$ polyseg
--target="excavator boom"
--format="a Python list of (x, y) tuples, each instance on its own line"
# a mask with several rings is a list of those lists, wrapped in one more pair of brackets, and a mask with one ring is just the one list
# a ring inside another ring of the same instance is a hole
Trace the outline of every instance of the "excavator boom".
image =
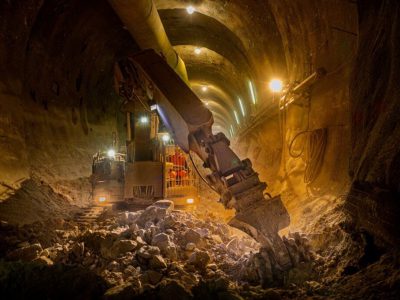
[[(284, 268), (291, 264), (284, 245), (277, 232), (290, 224), (289, 216), (279, 196), (266, 200), (263, 193), (267, 185), (259, 180), (258, 174), (254, 171), (249, 159), (241, 160), (230, 147), (230, 142), (223, 133), (212, 134), (213, 118), (212, 114), (190, 88), (175, 72), (162, 57), (153, 50), (147, 50), (130, 57), (119, 68), (129, 70), (130, 82), (131, 87), (127, 89), (137, 97), (143, 97), (142, 101), (151, 101), (153, 107), (157, 108), (159, 116), (171, 133), (176, 144), (180, 146), (185, 152), (193, 151), (202, 159), (205, 167), (210, 169), (212, 173), (207, 176), (207, 182), (221, 195), (221, 201), (226, 208), (235, 208), (236, 216), (231, 220), (230, 224), (248, 233), (265, 246), (271, 248), (276, 255), (276, 259), (280, 266)], [(124, 82), (122, 78), (116, 82)], [(124, 86), (120, 84), (120, 88)]]

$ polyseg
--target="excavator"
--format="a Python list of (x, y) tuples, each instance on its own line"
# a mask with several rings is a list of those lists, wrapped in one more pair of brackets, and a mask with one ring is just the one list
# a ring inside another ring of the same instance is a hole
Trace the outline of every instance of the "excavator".
[[(196, 95), (187, 84), (168, 64), (163, 57), (153, 50), (149, 49), (123, 59), (116, 63), (115, 70), (115, 83), (117, 93), (125, 99), (125, 108), (135, 116), (156, 114), (172, 136), (176, 144), (186, 153), (195, 153), (203, 163), (203, 167), (211, 170), (205, 179), (208, 183), (220, 196), (220, 202), (228, 209), (235, 209), (236, 214), (229, 224), (249, 234), (271, 253), (274, 260), (281, 270), (286, 270), (291, 267), (290, 256), (278, 232), (290, 225), (290, 217), (279, 196), (271, 197), (265, 195), (266, 183), (260, 181), (258, 175), (254, 170), (249, 159), (240, 160), (230, 147), (230, 140), (222, 133), (212, 134), (213, 116), (211, 112)], [(127, 146), (127, 157), (125, 186), (129, 186), (129, 180), (140, 180), (140, 174), (152, 174), (158, 167), (151, 157), (149, 137), (151, 133), (143, 131), (150, 130), (132, 126), (135, 131), (135, 138), (131, 139), (131, 117), (129, 113), (127, 125), (129, 134)], [(143, 155), (148, 157), (139, 157)]]

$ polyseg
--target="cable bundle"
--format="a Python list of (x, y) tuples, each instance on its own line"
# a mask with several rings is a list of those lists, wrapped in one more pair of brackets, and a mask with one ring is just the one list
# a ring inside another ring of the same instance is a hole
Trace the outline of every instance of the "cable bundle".
[[(312, 183), (316, 179), (320, 172), (323, 163), (323, 159), (327, 142), (327, 128), (318, 128), (320, 129), (302, 131), (295, 135), (289, 145), (289, 155), (294, 158), (298, 158), (304, 154), (304, 158), (306, 165), (304, 176), (304, 182), (308, 184)], [(306, 139), (303, 144), (299, 153), (293, 153), (292, 148), (294, 143), (299, 137), (303, 137)]]

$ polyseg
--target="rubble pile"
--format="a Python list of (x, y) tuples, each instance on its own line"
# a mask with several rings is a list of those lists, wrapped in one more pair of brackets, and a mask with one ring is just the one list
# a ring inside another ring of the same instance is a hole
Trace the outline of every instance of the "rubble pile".
[[(103, 280), (107, 289), (104, 294), (107, 299), (123, 299), (135, 297), (160, 298), (160, 295), (179, 295), (178, 299), (189, 299), (196, 297), (207, 299), (204, 295), (213, 298), (234, 299), (264, 297), (266, 293), (277, 293), (276, 291), (261, 288), (259, 284), (263, 282), (264, 288), (280, 284), (288, 284), (288, 273), (282, 271), (272, 258), (269, 248), (260, 248), (259, 244), (247, 235), (223, 223), (217, 222), (210, 217), (199, 219), (193, 213), (174, 210), (173, 202), (162, 200), (141, 211), (105, 214), (96, 223), (84, 225), (72, 221), (54, 220), (49, 223), (38, 222), (29, 227), (25, 226), (17, 228), (4, 222), (1, 225), (1, 255), (8, 261), (18, 261), (31, 262), (49, 267), (60, 265), (71, 267), (83, 267)], [(311, 253), (305, 236), (295, 233), (284, 239), (294, 266), (299, 266), (310, 261)], [(281, 290), (282, 293), (298, 293), (298, 291)]]

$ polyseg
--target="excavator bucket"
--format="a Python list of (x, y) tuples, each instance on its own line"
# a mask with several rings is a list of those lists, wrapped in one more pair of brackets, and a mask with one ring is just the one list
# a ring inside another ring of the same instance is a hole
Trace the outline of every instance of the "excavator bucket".
[(291, 262), (287, 249), (283, 241), (278, 234), (279, 230), (286, 228), (290, 223), (290, 217), (286, 209), (281, 200), (280, 196), (269, 199), (261, 199), (253, 203), (245, 209), (236, 214), (234, 218), (230, 220), (229, 225), (237, 228), (247, 233), (260, 243), (261, 246), (271, 250), (275, 258), (276, 262), (280, 265), (283, 270), (290, 268)]
[(269, 199), (264, 198), (257, 201), (246, 207), (245, 209), (238, 212), (234, 218), (230, 220), (229, 225), (237, 228), (247, 233), (257, 240), (261, 242), (265, 239), (273, 240), (281, 229), (286, 228), (290, 223), (290, 217), (286, 209), (281, 200), (280, 196)]

